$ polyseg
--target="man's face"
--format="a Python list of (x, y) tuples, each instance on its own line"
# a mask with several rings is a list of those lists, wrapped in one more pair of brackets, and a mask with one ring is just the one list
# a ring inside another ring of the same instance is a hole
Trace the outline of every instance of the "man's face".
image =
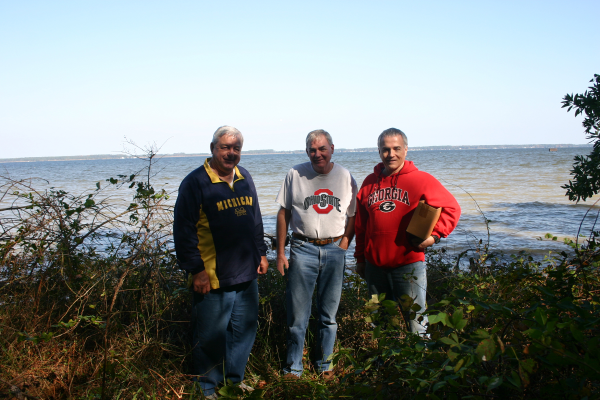
[(313, 169), (317, 172), (321, 174), (328, 173), (330, 169), (330, 162), (332, 155), (334, 151), (334, 146), (329, 144), (328, 139), (324, 136), (318, 136), (311, 144), (306, 151), (312, 165)]
[(239, 140), (233, 136), (226, 134), (219, 138), (218, 142), (214, 146), (211, 142), (211, 148), (213, 167), (225, 174), (230, 174), (239, 162), (241, 157), (241, 144)]
[(384, 137), (379, 149), (380, 158), (385, 166), (388, 174), (392, 174), (400, 171), (403, 167), (407, 152), (407, 146), (404, 145), (404, 142), (401, 135), (399, 135)]

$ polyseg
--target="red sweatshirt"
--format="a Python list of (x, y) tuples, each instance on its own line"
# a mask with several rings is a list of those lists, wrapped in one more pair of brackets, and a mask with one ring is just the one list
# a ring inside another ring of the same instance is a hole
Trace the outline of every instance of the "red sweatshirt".
[(390, 176), (383, 175), (384, 166), (381, 162), (374, 168), (374, 172), (365, 179), (357, 196), (357, 210), (355, 222), (356, 239), (355, 256), (358, 263), (366, 261), (382, 268), (392, 268), (424, 260), (424, 251), (413, 246), (408, 242), (406, 230), (417, 205), (421, 199), (433, 207), (442, 207), (441, 215), (432, 233), (440, 237), (447, 237), (456, 226), (460, 217), (461, 209), (455, 198), (439, 181), (429, 174), (418, 170), (411, 161), (405, 161), (402, 171)]

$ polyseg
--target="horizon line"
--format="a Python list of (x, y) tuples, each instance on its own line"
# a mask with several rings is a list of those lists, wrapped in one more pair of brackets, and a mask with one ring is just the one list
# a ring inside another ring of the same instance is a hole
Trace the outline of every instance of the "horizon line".
[[(533, 144), (499, 145), (450, 145), (428, 146), (421, 146), (409, 147), (409, 151), (455, 150), (499, 149), (518, 148), (563, 148), (586, 147), (593, 147), (592, 143), (586, 144)], [(71, 161), (95, 159), (125, 159), (144, 158), (144, 155), (133, 155), (121, 152), (115, 154), (100, 154), (78, 155), (56, 156), (13, 157), (11, 158), (0, 158), (0, 163), (13, 162), (59, 161)], [(300, 154), (305, 152), (305, 150), (284, 150), (260, 149), (258, 150), (248, 150), (242, 151), (242, 155), (290, 154)], [(156, 157), (196, 157), (210, 155), (210, 152), (194, 153), (176, 152), (174, 153), (157, 153)], [(364, 147), (360, 148), (340, 148), (334, 149), (340, 152), (376, 152), (378, 147)]]

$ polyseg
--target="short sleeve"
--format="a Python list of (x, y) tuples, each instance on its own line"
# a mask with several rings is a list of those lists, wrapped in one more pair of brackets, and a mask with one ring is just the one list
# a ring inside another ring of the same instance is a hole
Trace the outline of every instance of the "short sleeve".
[(291, 191), (293, 176), (293, 169), (290, 169), (287, 174), (286, 177), (282, 183), (280, 190), (276, 198), (276, 202), (285, 209), (290, 210), (292, 209), (292, 205), (293, 199)]

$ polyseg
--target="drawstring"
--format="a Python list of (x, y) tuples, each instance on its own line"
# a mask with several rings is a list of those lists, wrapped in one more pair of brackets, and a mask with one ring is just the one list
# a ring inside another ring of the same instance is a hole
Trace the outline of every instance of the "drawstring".
[[(381, 182), (383, 179), (383, 168), (378, 175), (377, 173), (377, 191), (381, 190)], [(400, 173), (399, 172), (393, 176), (391, 180), (391, 185), (394, 187), (392, 188), (397, 188), (397, 181), (398, 183)]]

